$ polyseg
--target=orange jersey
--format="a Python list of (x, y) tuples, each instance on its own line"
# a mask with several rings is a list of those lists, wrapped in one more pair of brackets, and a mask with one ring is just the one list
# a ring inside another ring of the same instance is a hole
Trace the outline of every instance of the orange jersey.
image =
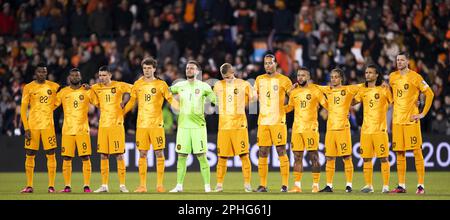
[(305, 87), (298, 87), (291, 91), (288, 107), (295, 109), (294, 117), (294, 121), (292, 129), (292, 133), (302, 133), (306, 131), (318, 131), (318, 112), (319, 104), (326, 106), (326, 100), (322, 92), (314, 84), (310, 84)]
[(124, 93), (130, 93), (132, 85), (122, 82), (115, 81), (111, 81), (110, 85), (106, 86), (102, 84), (98, 83), (92, 86), (92, 90), (95, 92), (94, 101), (100, 108), (100, 114), (99, 127), (108, 127), (118, 125), (123, 125), (124, 118), (123, 115), (123, 110), (120, 105), (122, 101), (122, 97)]
[(380, 86), (370, 88), (368, 87), (361, 87), (361, 88), (355, 97), (355, 100), (363, 103), (363, 123), (361, 131), (363, 133), (371, 134), (381, 132), (387, 132), (387, 125), (386, 116), (388, 109), (390, 103), (392, 103), (392, 94), (388, 88), (384, 88)]
[(171, 104), (173, 97), (166, 82), (158, 79), (148, 82), (147, 82), (142, 79), (138, 79), (134, 84), (131, 90), (131, 97), (137, 99), (138, 105), (137, 128), (150, 128), (163, 127), (164, 121), (163, 123), (162, 107), (165, 99)]
[(357, 85), (350, 85), (342, 86), (338, 88), (332, 88), (329, 86), (321, 86), (317, 87), (325, 94), (327, 100), (328, 106), (328, 111), (327, 130), (340, 130), (351, 127), (348, 119), (350, 107), (352, 102), (353, 98), (356, 94), (363, 84), (359, 84)]
[[(21, 117), (25, 130), (32, 129), (46, 129), (53, 128), (54, 124), (53, 115), (54, 105), (56, 98), (57, 91), (60, 86), (56, 83), (46, 80), (44, 84), (40, 84), (34, 81), (29, 83), (24, 86), (22, 95), (21, 110)], [(30, 106), (29, 112), (27, 117), (28, 106)]]
[(389, 82), (392, 89), (394, 105), (393, 106), (393, 124), (411, 124), (415, 122), (410, 120), (412, 115), (419, 114), (419, 110), (417, 104), (420, 92), (425, 92), (429, 87), (422, 77), (416, 72), (409, 70), (408, 74), (402, 75), (399, 71), (393, 72), (389, 76)]
[(247, 120), (246, 115), (245, 108), (251, 98), (252, 94), (252, 90), (251, 85), (247, 82), (241, 79), (236, 79), (229, 83), (224, 80), (218, 81), (214, 86), (213, 90), (218, 98), (219, 118), (219, 129), (234, 129), (247, 128)]
[(54, 106), (58, 106), (62, 104), (64, 113), (64, 121), (62, 131), (62, 135), (67, 135), (88, 134), (89, 132), (88, 114), (89, 108), (89, 103), (92, 103), (92, 90), (87, 90), (82, 87), (75, 89), (71, 89), (69, 85), (58, 92), (56, 101)]
[(268, 74), (264, 74), (257, 77), (255, 83), (255, 89), (258, 95), (259, 105), (259, 111), (258, 125), (268, 125), (285, 124), (286, 118), (284, 106), (285, 102), (285, 97), (288, 91), (292, 88), (292, 84), (291, 80), (287, 77), (279, 73), (274, 74), (276, 75), (271, 76)]

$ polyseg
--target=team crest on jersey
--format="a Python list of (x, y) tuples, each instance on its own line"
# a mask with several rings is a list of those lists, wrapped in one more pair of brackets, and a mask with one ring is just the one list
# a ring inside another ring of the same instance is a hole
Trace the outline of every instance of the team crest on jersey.
[(239, 91), (236, 87), (234, 90), (234, 94), (236, 95), (240, 92)]
[(409, 86), (409, 84), (405, 84), (404, 87), (405, 90), (408, 90)]
[(114, 93), (112, 94), (116, 93), (116, 88), (112, 88), (111, 91), (111, 93)]
[(200, 92), (199, 88), (198, 90), (197, 88), (195, 91), (195, 94), (199, 94)]
[(84, 96), (83, 95), (79, 95), (79, 99), (82, 100), (84, 100)]
[(307, 100), (310, 100), (311, 98), (311, 94), (307, 94), (306, 97)]
[(277, 91), (278, 89), (278, 85), (274, 85), (273, 88), (274, 91)]
[(151, 90), (152, 94), (155, 94), (156, 92), (156, 88), (152, 88)]
[(374, 95), (375, 99), (379, 99), (380, 97), (378, 93), (377, 93)]
[(181, 150), (181, 145), (179, 143), (177, 146), (177, 150)]
[(342, 96), (345, 96), (346, 95), (346, 91), (344, 90), (342, 90), (341, 93)]
[(52, 92), (49, 88), (47, 91), (48, 96), (49, 95), (53, 94), (52, 93)]

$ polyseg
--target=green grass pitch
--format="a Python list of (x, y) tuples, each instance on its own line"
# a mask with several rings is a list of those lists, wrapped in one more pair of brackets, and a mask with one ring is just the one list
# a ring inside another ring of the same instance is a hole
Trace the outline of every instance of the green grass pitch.
[[(245, 193), (243, 189), (243, 180), (241, 172), (228, 172), (225, 178), (223, 193), (204, 193), (202, 179), (199, 172), (188, 172), (185, 179), (184, 193), (156, 193), (155, 189), (156, 181), (156, 175), (153, 171), (148, 173), (148, 193), (140, 194), (136, 193), (118, 193), (118, 179), (115, 171), (110, 173), (109, 193), (102, 194), (82, 193), (82, 173), (72, 173), (72, 193), (68, 194), (59, 193), (51, 194), (47, 193), (47, 173), (35, 173), (34, 180), (34, 194), (22, 194), (18, 192), (24, 187), (26, 182), (24, 173), (0, 173), (0, 200), (87, 200), (91, 199), (98, 200), (142, 200), (227, 200), (450, 200), (450, 172), (426, 172), (426, 195), (415, 195), (417, 177), (415, 172), (407, 172), (407, 194), (381, 194), (381, 176), (379, 172), (374, 173), (374, 183), (375, 193), (369, 194), (364, 194), (359, 191), (364, 184), (362, 172), (355, 172), (353, 186), (354, 191), (350, 193), (344, 193), (345, 181), (344, 172), (336, 172), (334, 179), (334, 193), (311, 193), (312, 178), (310, 172), (305, 172), (302, 181), (303, 193), (279, 193), (281, 183), (280, 172), (270, 172), (268, 177), (269, 193)], [(139, 185), (139, 177), (137, 172), (127, 172), (127, 187), (131, 192)], [(166, 172), (164, 183), (167, 191), (174, 187), (176, 182), (176, 172)], [(91, 187), (94, 191), (100, 184), (100, 173), (92, 173)], [(56, 178), (56, 188), (59, 192), (63, 187), (63, 177), (59, 171)], [(259, 179), (257, 172), (252, 172), (252, 185), (255, 189), (258, 185)], [(391, 190), (395, 187), (397, 176), (395, 172), (391, 172)], [(320, 187), (325, 186), (325, 172), (321, 173)], [(213, 190), (215, 185), (215, 173), (211, 172), (211, 183)], [(293, 185), (292, 175), (289, 183)]]

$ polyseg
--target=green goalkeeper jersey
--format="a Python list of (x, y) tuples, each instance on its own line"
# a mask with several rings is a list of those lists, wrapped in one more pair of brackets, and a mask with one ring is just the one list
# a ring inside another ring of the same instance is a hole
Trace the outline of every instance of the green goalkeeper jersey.
[(179, 82), (174, 85), (170, 87), (172, 94), (179, 94), (180, 100), (180, 110), (178, 118), (178, 127), (183, 128), (201, 128), (206, 126), (206, 123), (204, 115), (204, 109), (206, 98), (208, 98), (212, 103), (216, 104), (216, 97), (210, 86), (208, 84), (198, 80), (194, 80), (193, 82), (190, 82), (186, 80), (186, 81)]

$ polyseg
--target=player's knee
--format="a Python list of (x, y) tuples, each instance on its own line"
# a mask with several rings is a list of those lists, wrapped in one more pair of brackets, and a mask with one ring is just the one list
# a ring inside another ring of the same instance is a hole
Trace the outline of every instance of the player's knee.
[(388, 158), (386, 157), (382, 157), (384, 158), (380, 158), (380, 161), (384, 163), (387, 162), (388, 162)]
[(244, 154), (240, 154), (239, 156), (241, 159), (244, 158), (248, 156), (248, 153), (242, 153)]
[(301, 163), (303, 159), (303, 153), (301, 152), (294, 152), (294, 159), (296, 163)]
[(369, 162), (373, 159), (369, 158), (363, 158), (363, 161), (365, 162)]
[(71, 161), (72, 159), (72, 157), (65, 156), (64, 155), (63, 160), (67, 161)]
[(268, 157), (269, 151), (270, 148), (266, 147), (260, 147), (259, 152), (260, 153), (258, 153), (260, 157)]
[(38, 151), (27, 149), (26, 151), (26, 155), (31, 156), (35, 156), (37, 152)]
[(335, 157), (326, 156), (326, 160), (328, 161), (332, 161), (335, 160)]
[(116, 154), (115, 156), (117, 160), (123, 160), (124, 159), (123, 154)]
[(91, 158), (87, 155), (85, 156), (81, 156), (81, 160), (84, 161), (86, 161), (90, 159)]
[(140, 150), (139, 152), (140, 154), (140, 158), (146, 158), (147, 156), (147, 151)]
[(50, 149), (52, 150), (47, 150), (46, 153), (47, 155), (51, 155), (55, 154), (55, 149)]
[(101, 154), (101, 159), (104, 160), (108, 159), (110, 157), (106, 154)]
[(202, 158), (205, 154), (203, 153), (199, 153), (201, 154), (195, 154), (195, 155), (198, 159)]
[(164, 156), (164, 151), (162, 150), (156, 150), (155, 153), (156, 157), (159, 158), (163, 158)]

